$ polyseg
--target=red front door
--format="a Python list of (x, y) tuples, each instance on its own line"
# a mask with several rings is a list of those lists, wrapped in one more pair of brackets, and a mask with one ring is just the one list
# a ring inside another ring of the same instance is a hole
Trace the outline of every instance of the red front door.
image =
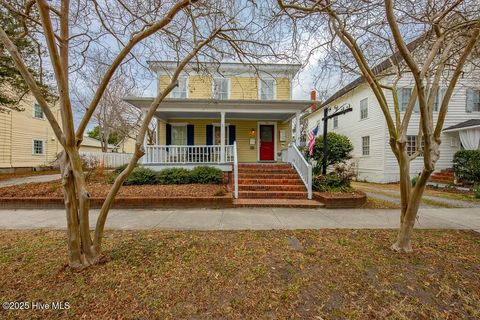
[(260, 125), (260, 161), (273, 161), (274, 159), (275, 146), (274, 137), (274, 125)]

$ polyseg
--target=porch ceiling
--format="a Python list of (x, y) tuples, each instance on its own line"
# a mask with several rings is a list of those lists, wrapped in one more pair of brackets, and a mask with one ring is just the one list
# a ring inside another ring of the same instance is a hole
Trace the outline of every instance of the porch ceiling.
[[(294, 116), (297, 112), (301, 112), (311, 106), (312, 101), (276, 100), (225, 100), (203, 99), (165, 99), (160, 106), (156, 113), (156, 117), (166, 120), (176, 118), (202, 118), (213, 119), (220, 118), (220, 112), (226, 112), (226, 119), (267, 120), (276, 120), (283, 121), (288, 120)], [(154, 98), (127, 97), (123, 99), (141, 110), (149, 107)]]

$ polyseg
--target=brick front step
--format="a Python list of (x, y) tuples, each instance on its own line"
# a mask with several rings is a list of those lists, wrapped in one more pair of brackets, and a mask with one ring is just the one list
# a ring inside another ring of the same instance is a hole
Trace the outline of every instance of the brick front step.
[(239, 173), (246, 174), (244, 173), (253, 174), (296, 174), (297, 172), (293, 169), (290, 168), (286, 169), (275, 169), (263, 168), (261, 169), (251, 169), (253, 170), (247, 169), (239, 169)]
[(245, 185), (239, 184), (239, 191), (273, 191), (277, 192), (292, 191), (301, 191), (305, 192), (306, 190), (305, 186), (301, 185)]
[(287, 164), (239, 164), (239, 169), (243, 170), (243, 169), (247, 170), (266, 169), (289, 169), (293, 168), (289, 165)]
[(317, 208), (324, 207), (324, 204), (314, 200), (301, 199), (234, 199), (233, 204), (236, 207), (278, 207), (301, 208), (313, 208), (311, 209)]
[(294, 179), (239, 179), (238, 183), (240, 184), (238, 185), (300, 185), (304, 185), (302, 180), (298, 178)]
[(268, 174), (264, 173), (245, 173), (239, 172), (239, 179), (299, 179), (299, 177), (297, 173), (285, 174), (276, 174), (272, 173)]
[(429, 182), (445, 184), (454, 184), (454, 180), (452, 179), (443, 179), (431, 178), (430, 177)]
[(239, 191), (239, 198), (258, 199), (307, 199), (307, 194), (305, 191), (301, 192), (297, 191)]

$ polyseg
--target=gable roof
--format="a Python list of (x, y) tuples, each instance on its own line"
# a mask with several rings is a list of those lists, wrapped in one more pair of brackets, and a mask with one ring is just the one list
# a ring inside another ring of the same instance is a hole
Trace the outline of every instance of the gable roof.
[[(360, 76), (337, 91), (323, 102), (315, 111), (309, 114), (312, 114), (318, 111), (335, 100), (341, 97), (347, 93), (353, 90), (366, 81), (365, 76)], [(397, 51), (371, 69), (374, 75), (378, 75), (393, 66), (392, 61), (395, 65), (403, 61), (403, 57), (399, 51)], [(407, 44), (407, 48), (411, 51), (415, 50), (426, 38), (426, 33)]]
[(445, 132), (452, 131), (459, 131), (463, 129), (466, 129), (474, 127), (480, 127), (480, 119), (471, 119), (466, 121), (465, 121), (449, 127), (444, 129), (443, 131)]

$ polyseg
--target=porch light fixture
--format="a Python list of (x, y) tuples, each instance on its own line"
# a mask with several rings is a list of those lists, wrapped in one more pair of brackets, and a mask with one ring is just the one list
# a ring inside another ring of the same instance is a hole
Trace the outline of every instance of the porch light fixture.
[(256, 133), (255, 129), (252, 128), (249, 134), (250, 134), (251, 137), (255, 137)]

